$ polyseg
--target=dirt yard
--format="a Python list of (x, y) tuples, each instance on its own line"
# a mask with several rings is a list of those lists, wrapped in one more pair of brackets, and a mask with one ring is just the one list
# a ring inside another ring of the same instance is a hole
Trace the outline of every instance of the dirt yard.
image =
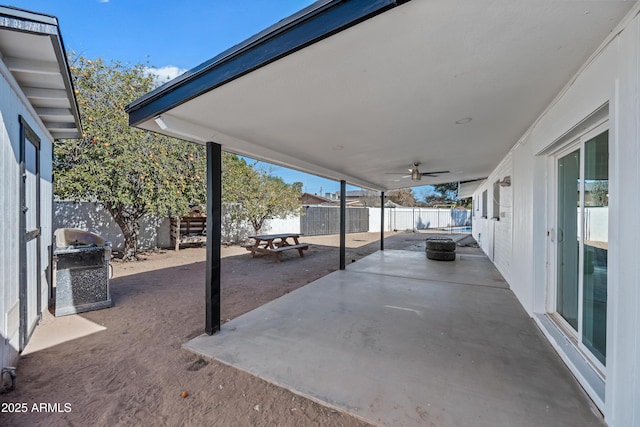
[[(362, 426), (369, 425), (351, 416), (325, 407), (231, 367), (201, 358), (181, 348), (182, 344), (204, 332), (204, 298), (205, 248), (187, 248), (177, 252), (162, 251), (145, 254), (146, 260), (134, 263), (114, 262), (114, 276), (110, 283), (114, 306), (108, 309), (57, 318), (47, 315), (36, 331), (18, 366), (16, 390), (0, 396), (3, 410), (0, 414), (0, 426), (112, 426), (116, 425), (219, 426)], [(338, 235), (302, 238), (312, 246), (301, 259), (294, 250), (283, 254), (280, 265), (271, 257), (252, 258), (242, 247), (222, 247), (222, 322), (238, 316), (336, 270), (339, 265)], [(379, 249), (379, 233), (359, 233), (347, 235), (347, 262), (355, 261)], [(385, 242), (385, 249), (423, 250), (425, 233), (390, 233)], [(73, 339), (74, 328), (83, 337)], [(19, 413), (7, 413), (7, 409), (24, 411)]]

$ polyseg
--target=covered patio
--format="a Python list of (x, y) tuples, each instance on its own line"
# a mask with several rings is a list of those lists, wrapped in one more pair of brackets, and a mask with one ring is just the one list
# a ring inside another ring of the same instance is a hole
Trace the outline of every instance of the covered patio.
[(599, 426), (604, 424), (584, 392), (519, 303), (491, 262), (483, 255), (460, 254), (455, 262), (430, 261), (420, 250), (385, 250), (376, 253), (258, 308), (223, 325), (222, 330), (213, 336), (202, 335), (185, 344), (184, 348), (245, 371), (323, 404), (351, 414), (375, 425), (434, 426)]
[[(595, 121), (615, 88), (592, 84), (585, 88), (581, 73), (592, 74), (595, 82), (604, 81), (617, 57), (599, 57), (638, 13), (638, 2), (612, 1), (464, 1), (322, 0), (222, 53), (127, 106), (131, 125), (207, 146), (209, 160), (207, 297), (206, 334), (220, 331), (220, 277), (219, 250), (221, 150), (225, 150), (341, 182), (342, 202), (347, 183), (382, 192), (425, 184), (479, 181), (497, 188), (474, 206), (474, 214), (490, 227), (474, 233), (491, 259), (462, 256), (450, 265), (432, 263), (421, 254), (383, 251), (347, 268), (342, 243), (341, 270), (223, 326), (218, 335), (198, 338), (186, 346), (378, 424), (488, 425), (586, 425), (602, 423), (589, 400), (532, 320), (533, 313), (553, 312), (545, 287), (547, 259), (544, 238), (553, 239), (552, 229), (544, 224), (545, 214), (532, 203), (545, 195), (546, 149), (584, 126), (584, 116)], [(624, 367), (634, 363), (609, 364), (623, 381), (609, 381), (608, 418), (619, 425), (636, 416), (632, 396), (624, 393)], [(625, 66), (635, 58), (632, 28), (619, 62)], [(601, 411), (605, 408), (603, 375), (599, 372), (600, 389), (589, 391)], [(496, 257), (509, 282), (494, 276)], [(502, 199), (486, 197), (503, 191)], [(625, 404), (613, 405), (615, 397)]]

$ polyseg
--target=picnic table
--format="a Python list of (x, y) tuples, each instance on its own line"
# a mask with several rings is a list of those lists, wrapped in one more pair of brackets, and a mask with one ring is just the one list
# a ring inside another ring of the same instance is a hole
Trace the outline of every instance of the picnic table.
[(298, 239), (301, 235), (292, 233), (286, 233), (284, 234), (262, 235), (249, 236), (249, 238), (254, 239), (254, 244), (245, 246), (246, 249), (251, 252), (252, 257), (255, 257), (256, 253), (265, 254), (274, 256), (277, 262), (280, 262), (280, 256), (282, 252), (289, 250), (297, 250), (301, 258), (304, 257), (303, 251), (308, 249), (309, 245), (305, 243), (300, 243)]

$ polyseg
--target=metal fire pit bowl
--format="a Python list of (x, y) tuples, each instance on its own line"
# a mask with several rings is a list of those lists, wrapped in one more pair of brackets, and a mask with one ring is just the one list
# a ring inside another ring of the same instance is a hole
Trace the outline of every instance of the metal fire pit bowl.
[(112, 303), (109, 288), (109, 276), (111, 252), (111, 243), (97, 235), (81, 229), (64, 228), (55, 230), (54, 270), (55, 284), (55, 316), (61, 316), (105, 308), (111, 307)]

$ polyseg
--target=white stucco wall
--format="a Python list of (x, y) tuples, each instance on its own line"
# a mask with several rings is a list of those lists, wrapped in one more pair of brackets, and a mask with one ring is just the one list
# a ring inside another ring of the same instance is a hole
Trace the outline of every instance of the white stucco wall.
[[(99, 205), (87, 202), (55, 201), (53, 205), (53, 231), (59, 228), (79, 228), (98, 234), (106, 240), (111, 241), (113, 249), (118, 251), (124, 249), (124, 239), (120, 229), (108, 212)], [(471, 211), (462, 209), (402, 208), (385, 208), (385, 231), (397, 230), (401, 231), (414, 230), (422, 231), (433, 229), (468, 225), (471, 220)], [(170, 224), (168, 219), (144, 217), (141, 221), (141, 230), (138, 242), (140, 248), (170, 248)], [(292, 215), (285, 218), (277, 218), (265, 221), (260, 234), (301, 233), (300, 215)], [(232, 227), (223, 220), (222, 241), (242, 241), (255, 232), (248, 222), (238, 227)], [(380, 208), (369, 208), (369, 232), (380, 232)], [(510, 203), (510, 197), (505, 196), (509, 191), (503, 190), (505, 201), (505, 210)], [(510, 213), (502, 223), (506, 227), (510, 227)], [(504, 261), (507, 266), (509, 261)]]
[(300, 215), (293, 215), (285, 218), (276, 218), (266, 221), (262, 228), (261, 233), (268, 234), (298, 233), (300, 233)]
[[(60, 228), (80, 228), (99, 235), (104, 239), (111, 242), (114, 250), (120, 251), (124, 249), (124, 237), (119, 227), (109, 212), (100, 206), (89, 202), (55, 201), (53, 208), (54, 215), (53, 222), (53, 230)], [(170, 223), (168, 218), (157, 218), (145, 215), (140, 222), (140, 235), (138, 241), (139, 248), (147, 249), (152, 248), (170, 248)]]
[[(490, 195), (492, 181), (505, 173), (506, 163), (512, 166), (512, 226), (497, 233), (494, 249), (484, 239), (491, 230), (490, 220), (481, 220), (477, 211), (474, 223), (474, 235), (480, 238), (484, 251), (494, 250), (491, 256), (521, 303), (530, 315), (552, 311), (548, 306), (548, 265), (553, 234), (550, 207), (554, 193), (548, 157), (549, 151), (571, 141), (562, 138), (601, 107), (608, 104), (608, 122), (610, 146), (609, 217), (608, 235), (609, 245), (608, 281), (606, 390), (603, 410), (606, 422), (611, 426), (635, 426), (640, 425), (640, 287), (638, 272), (640, 229), (636, 212), (640, 209), (640, 65), (640, 17), (636, 6), (633, 12), (605, 45), (592, 57), (519, 141), (514, 141), (514, 148), (473, 196), (478, 201), (487, 187)], [(595, 221), (602, 216), (598, 213), (591, 218)], [(493, 226), (502, 227), (502, 220)]]
[(40, 249), (41, 269), (40, 273), (41, 277), (41, 291), (42, 311), (47, 310), (48, 306), (49, 294), (48, 269), (52, 267), (49, 260), (50, 248), (52, 244), (53, 234), (52, 220), (53, 184), (53, 143), (45, 138), (43, 133), (41, 137), (40, 158), (40, 163), (41, 183), (40, 187), (41, 195), (40, 209), (41, 213), (41, 245)]
[(46, 131), (41, 128), (39, 120), (35, 119), (23, 98), (16, 93), (12, 78), (0, 59), (0, 183), (0, 217), (2, 225), (0, 229), (0, 332), (2, 336), (0, 344), (0, 362), (2, 367), (14, 365), (18, 357), (19, 341), (19, 277), (20, 265), (19, 261), (20, 177), (20, 127), (19, 116), (23, 116), (35, 133), (40, 137), (41, 191), (41, 270), (37, 273), (41, 276), (42, 290), (41, 302), (43, 310), (47, 309), (49, 285), (45, 273), (49, 265), (48, 247), (51, 243), (51, 239), (52, 159), (52, 142)]
[(611, 178), (610, 195), (609, 230), (611, 283), (608, 301), (607, 355), (615, 362), (607, 371), (607, 397), (612, 396), (607, 402), (608, 420), (611, 426), (640, 425), (640, 347), (640, 279), (638, 273), (640, 230), (637, 213), (640, 203), (640, 118), (640, 16), (636, 15), (634, 19), (617, 38), (611, 49), (615, 51), (616, 76), (610, 87), (613, 95), (612, 136), (610, 167)]
[[(475, 211), (475, 216), (473, 220), (473, 234), (480, 246), (493, 262), (508, 282), (511, 276), (512, 252), (512, 241), (513, 231), (512, 227), (513, 205), (513, 169), (511, 152), (509, 153), (491, 174), (478, 188), (474, 194), (475, 203), (479, 209)], [(494, 192), (494, 182), (501, 181), (506, 177), (511, 177), (511, 186), (499, 186), (499, 212), (493, 212), (494, 200), (496, 196)], [(482, 193), (487, 190), (487, 218), (482, 218)]]
[[(53, 231), (59, 228), (80, 228), (99, 235), (106, 240), (110, 241), (114, 250), (120, 251), (124, 249), (124, 238), (119, 227), (112, 217), (110, 213), (99, 205), (87, 202), (63, 201), (54, 201)], [(138, 241), (139, 248), (143, 249), (156, 248), (171, 248), (170, 235), (170, 222), (168, 218), (157, 218), (150, 216), (144, 216), (140, 222), (140, 235)], [(300, 233), (300, 217), (296, 215), (285, 218), (276, 218), (265, 222), (261, 231), (262, 234)], [(242, 229), (239, 234), (226, 230), (223, 222), (222, 237), (223, 241), (238, 239), (242, 240), (254, 233), (253, 228), (247, 223), (242, 225)]]

